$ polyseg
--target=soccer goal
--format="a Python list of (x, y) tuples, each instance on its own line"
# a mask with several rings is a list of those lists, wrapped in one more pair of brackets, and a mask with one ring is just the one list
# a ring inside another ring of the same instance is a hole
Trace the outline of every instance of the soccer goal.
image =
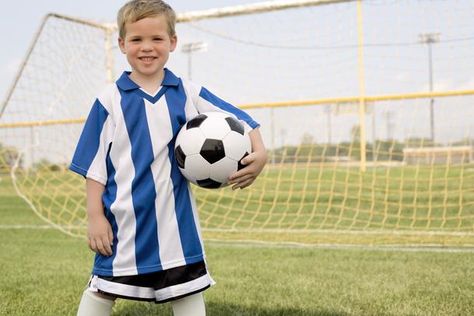
[[(464, 72), (466, 57), (474, 55), (473, 34), (474, 9), (471, 1), (444, 2), (303, 0), (297, 1), (273, 1), (178, 14), (178, 46), (167, 65), (176, 73), (212, 89), (214, 93), (249, 111), (261, 124), (261, 131), (269, 152), (268, 164), (258, 180), (249, 189), (234, 191), (229, 189), (207, 190), (193, 186), (199, 203), (201, 223), (206, 239), (327, 245), (474, 247), (474, 84)], [(67, 234), (83, 237), (86, 227), (84, 180), (67, 169), (83, 123), (95, 96), (108, 83), (114, 81), (126, 64), (116, 47), (116, 26), (51, 13), (44, 19), (0, 110), (0, 172), (11, 176), (13, 185), (37, 215)], [(429, 81), (432, 68), (436, 69), (434, 83)]]

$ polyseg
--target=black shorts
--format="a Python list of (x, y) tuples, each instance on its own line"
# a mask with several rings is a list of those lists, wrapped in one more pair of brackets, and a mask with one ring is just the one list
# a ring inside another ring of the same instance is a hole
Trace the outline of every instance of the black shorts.
[(215, 283), (210, 276), (207, 270), (205, 262), (200, 262), (147, 274), (127, 276), (118, 276), (114, 277), (94, 275), (91, 278), (88, 286), (89, 290), (120, 298), (144, 301), (153, 301), (157, 303), (162, 303), (177, 299), (203, 291), (211, 286)]

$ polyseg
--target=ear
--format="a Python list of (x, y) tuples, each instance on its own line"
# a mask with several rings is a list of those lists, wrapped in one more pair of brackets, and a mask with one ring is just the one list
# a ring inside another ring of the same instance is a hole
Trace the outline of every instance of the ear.
[(124, 39), (119, 37), (118, 40), (118, 44), (120, 49), (123, 54), (127, 53), (126, 52), (125, 49), (125, 43)]
[(170, 47), (170, 52), (173, 52), (176, 48), (178, 39), (176, 35), (173, 35), (170, 39), (171, 44)]

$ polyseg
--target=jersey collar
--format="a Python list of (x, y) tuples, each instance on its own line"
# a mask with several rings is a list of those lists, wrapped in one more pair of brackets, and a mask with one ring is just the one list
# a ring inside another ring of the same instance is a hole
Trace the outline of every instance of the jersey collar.
[[(130, 72), (128, 71), (124, 71), (121, 76), (116, 82), (117, 85), (121, 90), (126, 91), (137, 89), (141, 88), (134, 82), (129, 78)], [(163, 82), (160, 84), (163, 86), (178, 86), (180, 81), (179, 78), (166, 68), (164, 70), (165, 72)]]

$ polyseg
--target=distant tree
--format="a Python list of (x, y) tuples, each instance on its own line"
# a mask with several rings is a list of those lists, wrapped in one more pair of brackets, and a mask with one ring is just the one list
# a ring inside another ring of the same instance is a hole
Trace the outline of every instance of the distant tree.
[(467, 137), (452, 143), (452, 146), (474, 146), (474, 139), (472, 139)]
[(34, 169), (38, 171), (60, 171), (64, 169), (64, 166), (54, 163), (53, 163), (46, 159), (41, 159), (38, 163), (34, 164)]
[(302, 135), (301, 144), (304, 145), (310, 145), (314, 143), (314, 136), (309, 133), (304, 133), (303, 137)]
[(408, 138), (405, 143), (406, 145), (406, 147), (413, 147), (417, 148), (426, 147), (432, 147), (437, 145), (429, 138), (415, 137), (411, 137), (413, 138)]
[[(0, 143), (0, 171), (3, 172), (7, 171), (7, 172), (14, 166), (16, 162), (19, 158), (19, 153), (17, 149), (13, 147), (5, 146), (4, 145)], [(19, 163), (20, 167), (22, 164), (21, 158), (19, 162)]]
[(361, 135), (360, 130), (360, 125), (354, 125), (351, 129), (351, 138), (353, 143), (360, 143), (360, 139)]

